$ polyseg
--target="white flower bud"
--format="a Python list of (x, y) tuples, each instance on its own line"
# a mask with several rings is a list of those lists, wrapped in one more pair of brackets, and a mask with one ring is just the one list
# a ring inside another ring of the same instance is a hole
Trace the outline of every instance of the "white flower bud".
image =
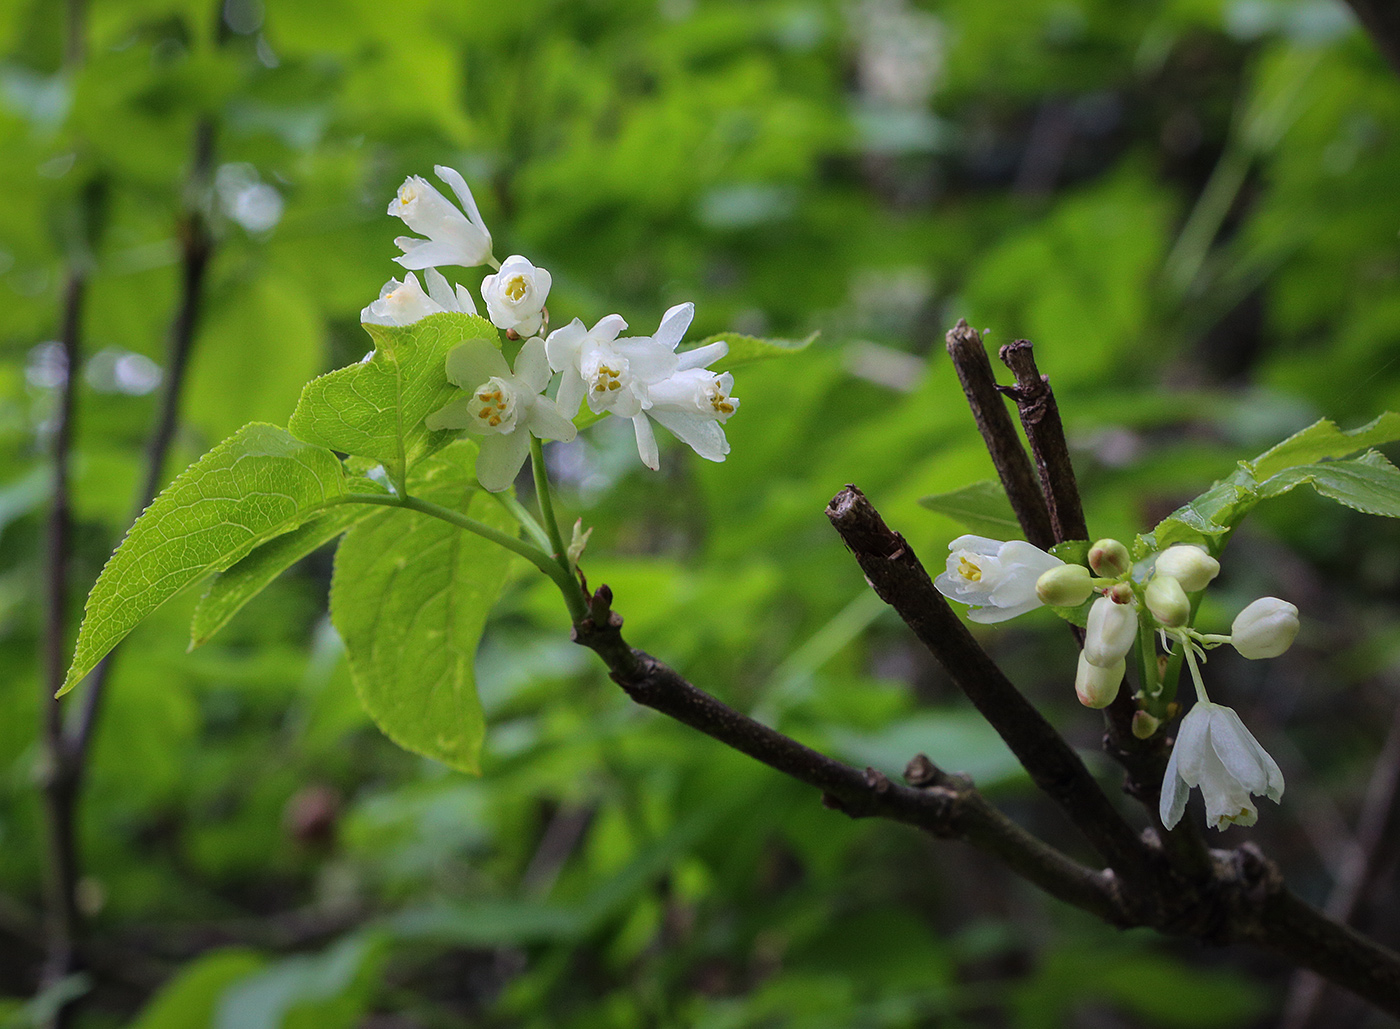
[(1048, 605), (1060, 607), (1075, 607), (1083, 603), (1092, 593), (1089, 569), (1081, 565), (1066, 564), (1051, 569), (1041, 575), (1036, 584), (1036, 593), (1041, 602)]
[(1187, 624), (1190, 616), (1190, 601), (1180, 583), (1174, 578), (1168, 575), (1156, 574), (1148, 585), (1145, 594), (1145, 601), (1154, 618), (1163, 626), (1169, 628), (1178, 628)]
[(1097, 575), (1108, 578), (1115, 578), (1126, 573), (1131, 566), (1131, 556), (1126, 546), (1118, 540), (1107, 538), (1094, 542), (1089, 551), (1088, 558), (1090, 567)]
[(1295, 605), (1274, 597), (1265, 597), (1256, 600), (1241, 611), (1232, 624), (1231, 641), (1236, 650), (1247, 659), (1265, 659), (1279, 656), (1289, 649), (1299, 630), (1298, 610)]
[(1135, 607), (1116, 603), (1107, 596), (1098, 598), (1090, 608), (1087, 619), (1087, 628), (1082, 656), (1090, 663), (1105, 669), (1122, 663), (1137, 637), (1138, 623)]
[(1100, 709), (1108, 706), (1116, 697), (1126, 669), (1126, 661), (1120, 658), (1113, 666), (1104, 667), (1091, 663), (1087, 658), (1085, 652), (1081, 652), (1079, 660), (1075, 684), (1076, 693), (1081, 704), (1091, 708)]
[(1187, 544), (1180, 544), (1168, 548), (1157, 557), (1155, 567), (1157, 573), (1175, 578), (1188, 594), (1202, 589), (1217, 576), (1221, 565), (1201, 547)]

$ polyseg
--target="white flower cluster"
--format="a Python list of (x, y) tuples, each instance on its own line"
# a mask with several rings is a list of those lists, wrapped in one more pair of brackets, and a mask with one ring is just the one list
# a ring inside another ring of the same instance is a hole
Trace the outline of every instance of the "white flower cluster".
[[(618, 314), (605, 316), (590, 329), (577, 319), (543, 337), (550, 319), (545, 305), (553, 282), (550, 273), (517, 254), (498, 264), (493, 255), (491, 235), (461, 174), (441, 165), (433, 169), (459, 199), (460, 209), (421, 176), (407, 178), (387, 210), (420, 236), (400, 236), (394, 241), (404, 253), (395, 260), (408, 271), (402, 281), (391, 279), (360, 315), (363, 323), (402, 327), (443, 311), (477, 314), (477, 306), (466, 286), (451, 286), (436, 268), (449, 265), (473, 267), (488, 263), (497, 270), (483, 279), (480, 290), (490, 321), (512, 340), (524, 339), (512, 368), (496, 345), (484, 340), (467, 340), (448, 355), (446, 375), (467, 393), (426, 418), (431, 430), (465, 430), (481, 438), (477, 470), (482, 485), (493, 493), (509, 488), (529, 452), (531, 436), (568, 441), (577, 434), (572, 420), (586, 399), (591, 412), (631, 419), (641, 460), (652, 470), (660, 468), (653, 419), (707, 460), (723, 461), (730, 448), (722, 426), (738, 408), (731, 374), (711, 371), (708, 366), (728, 354), (726, 342), (676, 351), (695, 314), (693, 303), (670, 307), (653, 336), (619, 337), (628, 325)], [(555, 373), (560, 374), (554, 399), (544, 394)], [(412, 271), (425, 269), (426, 293)]]
[[(1197, 701), (1180, 725), (1163, 784), (1159, 814), (1168, 830), (1180, 822), (1190, 789), (1199, 786), (1206, 802), (1207, 822), (1219, 830), (1230, 824), (1253, 825), (1258, 816), (1251, 796), (1280, 800), (1285, 786), (1281, 771), (1232, 709), (1209, 701), (1199, 671), (1206, 649), (1228, 643), (1247, 659), (1277, 658), (1290, 647), (1300, 628), (1297, 607), (1273, 596), (1255, 600), (1236, 616), (1229, 635), (1203, 634), (1190, 627), (1194, 607), (1191, 596), (1204, 589), (1220, 572), (1220, 563), (1201, 546), (1174, 545), (1135, 566), (1127, 547), (1113, 539), (1098, 540), (1088, 550), (1088, 566), (1069, 564), (1022, 541), (1006, 542), (964, 535), (950, 543), (946, 570), (934, 584), (948, 598), (970, 605), (969, 619), (989, 624), (1015, 617), (1043, 604), (1074, 609), (1099, 594), (1089, 607), (1075, 685), (1079, 701), (1092, 708), (1106, 708), (1117, 696), (1126, 672), (1127, 657), (1137, 643), (1150, 647), (1154, 632), (1179, 649), (1196, 687)], [(1140, 709), (1133, 719), (1134, 732), (1150, 737), (1161, 720)], [(1161, 685), (1153, 681), (1137, 697), (1144, 699)], [(1148, 657), (1155, 668), (1155, 652)]]

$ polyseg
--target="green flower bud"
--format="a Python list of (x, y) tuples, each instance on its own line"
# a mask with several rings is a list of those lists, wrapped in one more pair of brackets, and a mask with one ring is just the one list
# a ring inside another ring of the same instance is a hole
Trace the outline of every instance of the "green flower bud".
[(1066, 564), (1048, 570), (1039, 577), (1036, 584), (1036, 595), (1043, 604), (1060, 607), (1074, 607), (1083, 603), (1092, 593), (1089, 569), (1081, 565)]
[(1088, 559), (1090, 568), (1099, 576), (1107, 578), (1116, 578), (1126, 573), (1131, 567), (1131, 556), (1126, 546), (1117, 540), (1106, 538), (1095, 542), (1089, 550)]
[(1156, 731), (1160, 724), (1160, 720), (1146, 711), (1140, 710), (1134, 713), (1131, 724), (1131, 730), (1134, 736), (1139, 739), (1149, 739)]
[(1163, 626), (1169, 628), (1177, 628), (1185, 626), (1190, 616), (1190, 602), (1179, 581), (1169, 575), (1156, 574), (1148, 585), (1145, 592), (1146, 605), (1156, 620)]
[(1188, 594), (1202, 589), (1217, 576), (1221, 565), (1201, 547), (1187, 544), (1173, 545), (1158, 555), (1155, 565), (1155, 573), (1175, 577)]

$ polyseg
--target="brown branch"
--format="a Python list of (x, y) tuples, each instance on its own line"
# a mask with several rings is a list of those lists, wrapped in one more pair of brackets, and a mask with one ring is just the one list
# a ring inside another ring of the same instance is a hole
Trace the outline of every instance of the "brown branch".
[(1396, 74), (1400, 74), (1400, 6), (1393, 0), (1346, 0), (1349, 5), (1374, 42), (1380, 52)]
[(1033, 454), (1042, 489), (1047, 502), (1055, 542), (1088, 539), (1088, 531), (1058, 407), (1047, 378), (1038, 372), (1029, 340), (1016, 340), (1000, 349), (1000, 358), (1015, 375), (1016, 385), (1001, 390), (1016, 401), (1020, 418)]
[(1011, 749), (1041, 789), (1056, 801), (1109, 865), (1125, 880), (1130, 890), (1146, 878), (1150, 856), (1147, 848), (1110, 802), (1072, 748), (1001, 672), (936, 590), (928, 574), (904, 538), (889, 529), (858, 488), (848, 486), (829, 504), (826, 514), (858, 561), (872, 587), (905, 621)]
[[(1341, 869), (1324, 910), (1327, 916), (1343, 924), (1350, 923), (1371, 884), (1400, 818), (1400, 708), (1396, 714), (1365, 793), (1354, 842), (1344, 857)], [(1323, 996), (1325, 983), (1314, 971), (1299, 971), (1291, 984), (1280, 1024), (1285, 1029), (1305, 1029), (1314, 1019)]]
[(1042, 549), (1047, 549), (1056, 542), (1046, 501), (1035, 481), (1035, 476), (996, 383), (995, 378), (981, 335), (962, 319), (946, 336), (947, 349), (980, 432), (1027, 541)]
[(630, 647), (621, 636), (622, 619), (611, 610), (612, 593), (604, 584), (590, 600), (590, 616), (574, 627), (573, 640), (597, 652), (610, 669), (611, 676), (634, 701), (667, 715), (779, 771), (822, 791), (824, 804), (855, 818), (880, 817), (914, 826), (941, 838), (963, 838), (974, 846), (996, 856), (1054, 896), (1115, 924), (1124, 924), (1127, 917), (1111, 874), (1084, 867), (1025, 832), (986, 803), (966, 780), (956, 780), (911, 764), (912, 778), (919, 786), (898, 785), (874, 769), (859, 770), (822, 754), (734, 710), (693, 685), (653, 656)]

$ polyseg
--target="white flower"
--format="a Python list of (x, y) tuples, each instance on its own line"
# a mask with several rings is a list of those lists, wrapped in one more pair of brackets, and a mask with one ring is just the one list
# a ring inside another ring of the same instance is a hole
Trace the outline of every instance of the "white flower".
[(513, 330), (521, 336), (528, 336), (540, 330), (543, 319), (543, 310), (552, 282), (550, 272), (535, 266), (523, 256), (512, 255), (503, 262), (498, 273), (486, 276), (482, 283), (481, 290), (492, 324), (503, 330)]
[(978, 623), (994, 623), (1010, 619), (1040, 606), (1036, 591), (1037, 580), (1045, 572), (1062, 564), (1061, 560), (1024, 541), (1004, 542), (974, 535), (964, 535), (952, 541), (945, 573), (937, 577), (934, 584), (944, 596), (972, 606), (967, 617)]
[(491, 236), (484, 223), (466, 182), (458, 172), (444, 166), (435, 166), (434, 172), (452, 188), (466, 213), (460, 210), (421, 176), (409, 176), (401, 186), (386, 212), (403, 220), (409, 229), (429, 238), (423, 239), (408, 236), (396, 237), (395, 242), (405, 254), (394, 259), (405, 268), (416, 269), (445, 265), (476, 266), (487, 262), (492, 252)]
[(1175, 578), (1186, 593), (1193, 593), (1202, 589), (1219, 574), (1221, 564), (1201, 547), (1189, 544), (1178, 544), (1170, 547), (1158, 555), (1155, 564), (1155, 573)]
[(1116, 698), (1126, 670), (1126, 661), (1122, 657), (1110, 665), (1097, 665), (1087, 660), (1087, 650), (1081, 651), (1076, 674), (1075, 688), (1078, 699), (1085, 706), (1097, 709), (1107, 707)]
[(1158, 811), (1164, 826), (1171, 830), (1182, 818), (1190, 788), (1200, 786), (1207, 807), (1207, 824), (1222, 830), (1227, 824), (1254, 825), (1258, 813), (1250, 795), (1262, 795), (1276, 802), (1283, 796), (1284, 782), (1280, 769), (1231, 708), (1200, 699), (1181, 722), (1165, 774)]
[(448, 311), (477, 314), (474, 301), (467, 289), (459, 283), (454, 291), (443, 276), (432, 267), (424, 271), (429, 290), (425, 294), (414, 274), (408, 272), (402, 282), (391, 278), (380, 291), (379, 298), (361, 311), (361, 323), (394, 326), (409, 325), (428, 315)]
[(1101, 596), (1090, 606), (1082, 656), (1089, 664), (1104, 668), (1109, 668), (1122, 663), (1137, 637), (1138, 621), (1135, 605), (1117, 603), (1107, 596)]
[(463, 429), (482, 438), (475, 471), (482, 486), (490, 492), (500, 492), (510, 486), (529, 452), (531, 434), (542, 439), (572, 440), (577, 432), (572, 422), (559, 411), (554, 402), (540, 395), (550, 378), (543, 339), (532, 337), (523, 344), (512, 373), (499, 349), (485, 339), (472, 339), (450, 350), (446, 360), (446, 376), (451, 382), (470, 391), (425, 418), (425, 425), (429, 430)]
[(1249, 659), (1265, 659), (1279, 656), (1289, 649), (1299, 630), (1298, 609), (1292, 604), (1275, 597), (1263, 597), (1251, 603), (1233, 621), (1230, 642), (1240, 654)]
[[(675, 374), (650, 387), (651, 406), (633, 418), (640, 458), (652, 470), (659, 469), (659, 453), (649, 419), (654, 419), (705, 459), (721, 463), (731, 448), (721, 426), (738, 408), (741, 401), (731, 396), (733, 381), (730, 373), (717, 374), (700, 367), (693, 367), (688, 359), (706, 347), (680, 355), (681, 366)], [(725, 351), (709, 357), (707, 363), (727, 353), (727, 343), (709, 345), (725, 347)]]
[(661, 380), (676, 369), (676, 357), (670, 351), (652, 346), (649, 338), (617, 340), (617, 334), (627, 326), (619, 314), (605, 316), (589, 330), (578, 319), (550, 333), (545, 343), (550, 368), (563, 373), (556, 399), (562, 412), (571, 417), (576, 414), (585, 394), (594, 413), (611, 413), (630, 418), (650, 403), (646, 389), (647, 383)]

